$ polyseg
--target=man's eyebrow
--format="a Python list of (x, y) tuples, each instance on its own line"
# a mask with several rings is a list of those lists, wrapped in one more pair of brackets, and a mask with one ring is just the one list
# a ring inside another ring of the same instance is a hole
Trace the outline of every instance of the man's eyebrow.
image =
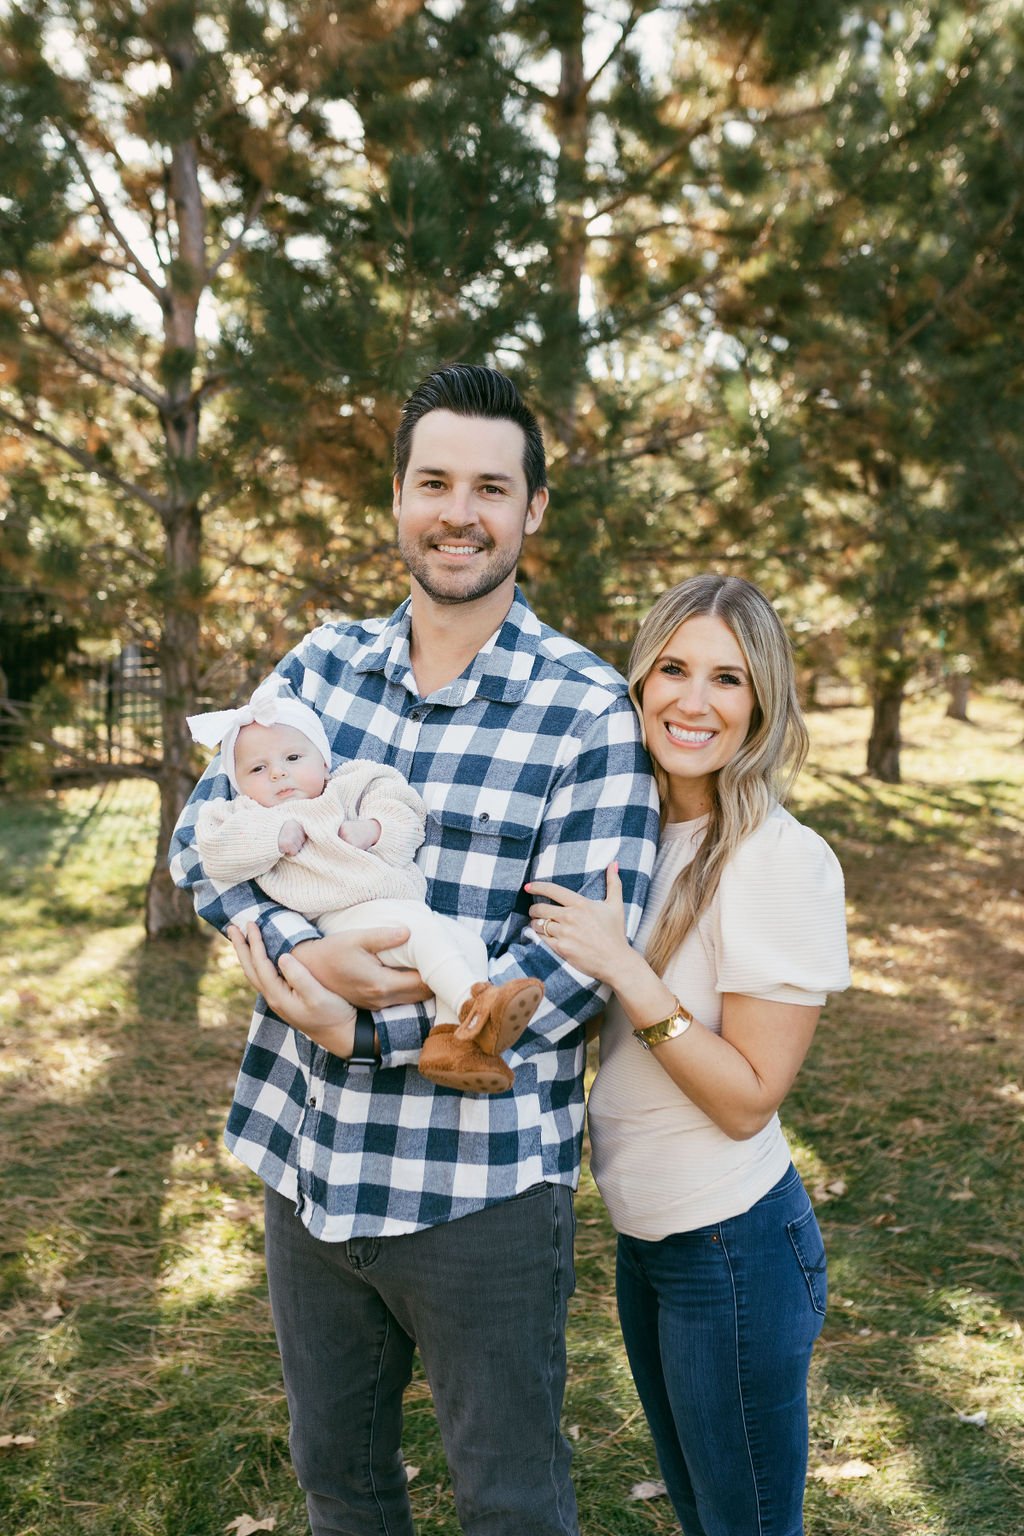
[[(481, 471), (474, 477), (477, 481), (486, 482), (499, 482), (505, 484), (514, 484), (514, 476), (501, 472), (495, 472)], [(416, 466), (412, 471), (415, 475), (445, 478), (450, 475), (451, 471), (440, 467), (424, 466)]]

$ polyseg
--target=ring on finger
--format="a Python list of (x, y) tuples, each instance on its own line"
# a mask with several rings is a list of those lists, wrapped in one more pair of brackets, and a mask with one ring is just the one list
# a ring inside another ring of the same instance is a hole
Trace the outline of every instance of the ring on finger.
[(541, 925), (543, 934), (546, 939), (551, 939), (551, 928), (552, 918), (544, 918)]

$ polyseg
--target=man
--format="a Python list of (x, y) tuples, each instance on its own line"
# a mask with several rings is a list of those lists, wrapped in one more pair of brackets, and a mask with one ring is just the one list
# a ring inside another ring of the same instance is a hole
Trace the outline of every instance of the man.
[[(218, 890), (202, 875), (191, 829), (203, 799), (229, 791), (214, 761), (182, 816), (172, 856), (175, 879), (195, 887), (197, 910), (231, 936), (246, 971), (275, 1012), (258, 1002), (226, 1133), (228, 1145), (266, 1182), (267, 1273), (292, 1422), (291, 1449), (315, 1536), (408, 1536), (413, 1530), (401, 1452), (401, 1403), (417, 1346), (431, 1387), (463, 1530), (475, 1536), (575, 1536), (577, 1524), (567, 1445), (558, 1428), (565, 1380), (564, 1320), (573, 1285), (571, 1203), (580, 1163), (584, 1023), (603, 1002), (595, 983), (562, 965), (529, 925), (526, 881), (544, 878), (603, 896), (605, 867), (618, 860), (632, 933), (646, 892), (657, 832), (656, 798), (623, 681), (599, 659), (537, 620), (514, 585), (522, 541), (540, 527), (548, 501), (542, 434), (511, 381), (491, 369), (458, 365), (432, 374), (407, 401), (395, 443), (394, 513), (412, 594), (389, 620), (323, 625), (279, 664), (280, 677), (320, 714), (335, 754), (387, 763), (403, 772), (428, 805), (427, 837), (418, 855), (432, 908), (476, 926), (488, 947), (493, 982), (528, 974), (544, 981), (546, 999), (506, 1059), (515, 1072), (513, 1090), (489, 1098), (432, 1087), (414, 1069), (429, 1022), (419, 975), (387, 968), (375, 957), (404, 936), (396, 930), (321, 938), (306, 920), (271, 904), (254, 885)], [(337, 1054), (336, 997), (377, 1011), (355, 1023), (351, 1053)], [(334, 1054), (315, 1043), (327, 1025)]]

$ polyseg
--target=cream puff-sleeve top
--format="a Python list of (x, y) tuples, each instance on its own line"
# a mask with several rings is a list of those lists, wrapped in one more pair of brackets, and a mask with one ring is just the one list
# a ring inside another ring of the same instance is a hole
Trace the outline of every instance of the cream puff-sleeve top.
[[(588, 1103), (592, 1173), (618, 1232), (650, 1241), (719, 1222), (746, 1211), (781, 1179), (791, 1158), (777, 1115), (754, 1138), (733, 1141), (692, 1102), (634, 1037), (627, 1016), (613, 996), (601, 1034), (600, 1063)], [(745, 840), (724, 870), (712, 903), (665, 970), (664, 982), (702, 1025), (720, 1032), (723, 995), (729, 992), (815, 1008), (849, 985), (843, 878), (836, 856), (820, 837), (777, 805), (758, 829)], [(703, 818), (664, 827), (647, 905), (635, 943), (642, 951), (676, 877), (694, 857), (707, 823)]]

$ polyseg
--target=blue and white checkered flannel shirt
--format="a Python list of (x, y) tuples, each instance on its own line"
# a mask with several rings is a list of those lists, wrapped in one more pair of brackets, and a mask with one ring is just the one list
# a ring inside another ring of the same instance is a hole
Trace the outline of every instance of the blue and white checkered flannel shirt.
[[(415, 1065), (434, 1004), (396, 1006), (374, 1016), (382, 1052), (379, 1068), (356, 1071), (283, 1023), (258, 998), (226, 1131), (227, 1146), (271, 1187), (293, 1200), (311, 1234), (328, 1241), (406, 1233), (455, 1219), (546, 1181), (577, 1185), (583, 1120), (584, 1021), (600, 1008), (607, 992), (562, 962), (528, 929), (528, 880), (551, 879), (593, 897), (604, 897), (607, 864), (619, 861), (631, 937), (638, 924), (657, 845), (657, 796), (623, 680), (609, 665), (537, 619), (518, 590), (507, 618), (464, 674), (426, 699), (419, 696), (410, 664), (408, 600), (388, 620), (326, 624), (309, 635), (276, 669), (295, 694), (317, 709), (337, 759), (363, 758), (390, 765), (403, 773), (428, 805), (426, 839), (418, 853), (430, 907), (476, 928), (487, 945), (493, 981), (529, 973), (544, 980), (546, 997), (530, 1026), (507, 1056), (516, 1078), (511, 1092), (481, 1097), (435, 1087), (419, 1076)], [(194, 823), (202, 801), (231, 792), (215, 758), (193, 793), (173, 836), (171, 866), (176, 882), (193, 889), (198, 914), (219, 929), (256, 920), (273, 958), (319, 933), (308, 920), (273, 903), (251, 882), (223, 889), (205, 877), (194, 844)]]

